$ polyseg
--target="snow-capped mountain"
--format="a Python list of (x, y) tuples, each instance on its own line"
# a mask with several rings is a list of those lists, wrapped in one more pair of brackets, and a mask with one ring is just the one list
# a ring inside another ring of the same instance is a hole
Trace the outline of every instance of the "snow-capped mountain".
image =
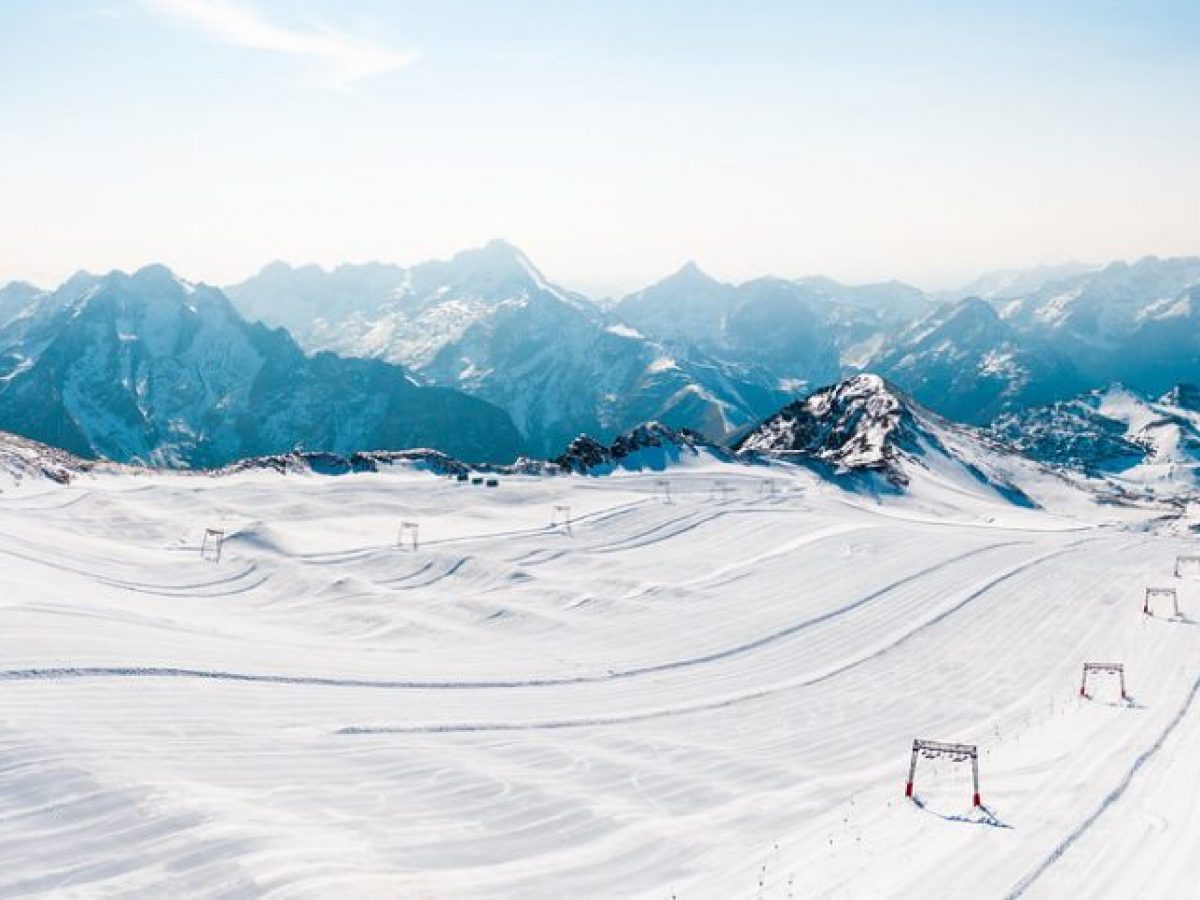
[(484, 246), (459, 252), (452, 259), (424, 262), (409, 268), (377, 263), (341, 266), (328, 272), (314, 265), (293, 268), (281, 262), (272, 263), (251, 279), (225, 290), (248, 318), (286, 328), (309, 350), (331, 350), (346, 355), (381, 358), (416, 370), (426, 366), (441, 349), (459, 339), (468, 328), (506, 303), (520, 303), (543, 293), (576, 308), (593, 308), (587, 299), (547, 283), (521, 251), (505, 241), (495, 240)]
[(939, 482), (951, 489), (982, 493), (1024, 505), (1032, 504), (1022, 483), (1041, 475), (1030, 461), (1017, 457), (979, 430), (950, 423), (902, 393), (878, 375), (864, 373), (818, 390), (803, 400), (789, 404), (742, 439), (735, 449), (741, 455), (773, 457), (809, 465), (833, 477), (905, 489), (914, 478)]
[(1005, 411), (1045, 403), (1077, 393), (1083, 386), (1072, 364), (1038, 336), (1021, 333), (1004, 321), (990, 304), (976, 297), (944, 304), (885, 343), (869, 364), (922, 402), (950, 419), (983, 425)]
[(1180, 384), (1158, 399), (1150, 399), (1120, 386), (1089, 392), (1073, 399), (1000, 417), (992, 426), (992, 434), (1036, 459), (1151, 487), (1167, 482), (1170, 486), (1200, 484), (1200, 390), (1189, 384)]
[[(1154, 396), (1191, 377), (1200, 367), (1200, 259), (1148, 259), (1098, 268), (1060, 266), (997, 275), (979, 285), (987, 298), (969, 297), (937, 305), (926, 293), (895, 281), (854, 287), (819, 277), (758, 279), (731, 285), (708, 276), (695, 263), (605, 309), (548, 281), (520, 250), (502, 241), (409, 268), (377, 263), (328, 270), (275, 263), (227, 292), (248, 316), (291, 331), (309, 352), (330, 351), (360, 359), (355, 363), (327, 362), (322, 356), (299, 367), (322, 383), (353, 369), (360, 386), (375, 378), (396, 381), (396, 391), (415, 392), (422, 385), (452, 388), (503, 408), (522, 437), (508, 435), (488, 450), (468, 435), (455, 452), (469, 458), (511, 456), (521, 446), (545, 458), (582, 432), (604, 443), (640, 422), (655, 420), (703, 434), (708, 441), (733, 441), (782, 405), (843, 374), (875, 370), (953, 421), (976, 423), (1065, 400), (1115, 381)], [(266, 329), (233, 328), (241, 337), (211, 340), (210, 360), (178, 362), (184, 372), (228, 365), (241, 375), (184, 380), (178, 411), (160, 385), (169, 378), (140, 370), (117, 334), (133, 335), (168, 372), (176, 346), (157, 345), (151, 334), (92, 327), (121, 352), (103, 350), (84, 334), (91, 316), (76, 321), (70, 309), (96, 290), (96, 276), (80, 274), (50, 294), (23, 283), (0, 289), (0, 404), (23, 431), (86, 453), (219, 464), (236, 454), (289, 450), (294, 442), (348, 451), (417, 442), (443, 445), (453, 428), (417, 427), (417, 419), (376, 410), (362, 415), (346, 435), (313, 411), (320, 401), (279, 403), (285, 425), (256, 414), (217, 433), (216, 412), (205, 423), (187, 409), (192, 401), (237, 407), (256, 366), (238, 368), (242, 358), (273, 358), (272, 340), (290, 360), (304, 357), (288, 339), (272, 338)], [(64, 327), (76, 334), (74, 369), (107, 373), (92, 379), (88, 395), (106, 395), (96, 410), (72, 393), (65, 357), (44, 356)], [(186, 286), (195, 324), (215, 319), (205, 299), (213, 289)], [(1101, 438), (1093, 423), (1077, 420), (1083, 444)], [(376, 432), (361, 417), (408, 422)], [(52, 399), (35, 407), (30, 398), (39, 391)], [(196, 353), (189, 336), (177, 346)], [(74, 419), (91, 423), (82, 435)]]
[(14, 282), (0, 288), (0, 328), (26, 313), (30, 308), (45, 292), (28, 283), (22, 282)]
[(1193, 378), (1200, 358), (1200, 313), (1196, 308), (1197, 290), (1200, 285), (1200, 258), (1161, 259), (1149, 257), (1132, 264), (1120, 262), (1066, 279), (1051, 281), (1028, 294), (994, 301), (1001, 316), (1019, 332), (1040, 337), (1070, 361), (1093, 388), (1116, 382), (1157, 395), (1179, 381)]
[(883, 335), (929, 309), (930, 301), (921, 291), (898, 282), (850, 287), (825, 278), (813, 277), (793, 281), (769, 276), (734, 285), (718, 282), (690, 263), (675, 274), (622, 300), (614, 312), (644, 333), (670, 343), (695, 345), (714, 357), (765, 367), (781, 384), (813, 386), (835, 377), (842, 368), (854, 366), (872, 353)]
[(0, 431), (0, 493), (4, 492), (6, 487), (45, 480), (61, 484), (69, 483), (75, 476), (90, 471), (95, 464), (91, 461), (82, 459), (62, 450), (8, 432)]
[[(1072, 398), (1081, 392), (1118, 382), (1154, 395), (1193, 376), (1200, 364), (1200, 258), (1159, 259), (1150, 257), (1133, 264), (1117, 263), (1101, 268), (1045, 268), (1016, 273), (987, 285), (988, 301), (975, 296), (948, 302), (894, 335), (867, 361), (870, 368), (886, 375), (927, 405), (952, 419), (983, 424), (995, 417)], [(1101, 436), (1079, 421), (1093, 440)]]
[(799, 279), (800, 284), (819, 292), (821, 305), (825, 312), (843, 371), (860, 371), (889, 337), (928, 313), (934, 306), (933, 298), (919, 289), (896, 280), (860, 285), (847, 285), (819, 275)]
[(379, 361), (346, 359), (325, 352), (308, 358), (286, 332), (244, 322), (220, 290), (179, 280), (163, 266), (150, 266), (131, 275), (76, 276), (52, 294), (42, 296), (0, 330), (0, 427), (88, 456), (171, 465), (216, 466), (243, 457), (303, 448), (345, 451), (433, 446), (469, 459), (510, 460), (522, 449), (521, 438), (506, 415), (491, 405), (456, 392), (419, 386), (402, 369)]
[(656, 419), (678, 428), (692, 428), (718, 440), (729, 437), (787, 399), (787, 393), (754, 377), (753, 373), (712, 359), (690, 347), (668, 348), (620, 324), (609, 323), (599, 312), (564, 304), (541, 294), (519, 303), (502, 304), (493, 314), (469, 327), (459, 339), (444, 347), (421, 373), (437, 384), (451, 384), (507, 409), (536, 452), (547, 454), (576, 434), (587, 431), (607, 440), (633, 423)]
[(1100, 270), (1100, 266), (1076, 262), (1068, 262), (1059, 264), (1034, 266), (1026, 269), (1006, 269), (985, 273), (958, 290), (942, 292), (946, 300), (953, 300), (977, 297), (991, 301), (1008, 300), (1029, 296), (1039, 291), (1048, 284), (1060, 282)]
[(570, 442), (565, 451), (551, 461), (563, 471), (584, 474), (605, 474), (617, 468), (636, 470), (644, 469), (661, 470), (688, 458), (704, 457), (710, 460), (730, 461), (733, 457), (728, 451), (707, 441), (698, 433), (686, 430), (677, 431), (659, 422), (646, 422), (620, 435), (609, 445), (605, 445), (588, 435), (581, 435)]
[[(697, 429), (716, 439), (730, 437), (793, 396), (760, 366), (713, 358), (691, 344), (672, 348), (648, 337), (576, 294), (549, 283), (517, 247), (495, 240), (484, 247), (462, 252), (449, 260), (424, 263), (408, 269), (376, 267), (367, 276), (360, 267), (343, 267), (328, 273), (312, 267), (294, 270), (274, 264), (252, 280), (229, 289), (231, 297), (250, 313), (272, 324), (292, 324), (304, 346), (393, 361), (409, 367), (423, 382), (456, 388), (499, 405), (509, 413), (534, 452), (549, 456), (580, 431), (608, 439), (638, 422), (657, 418), (673, 426)], [(304, 298), (294, 310), (289, 305), (292, 292)], [(332, 311), (312, 317), (318, 308)]]

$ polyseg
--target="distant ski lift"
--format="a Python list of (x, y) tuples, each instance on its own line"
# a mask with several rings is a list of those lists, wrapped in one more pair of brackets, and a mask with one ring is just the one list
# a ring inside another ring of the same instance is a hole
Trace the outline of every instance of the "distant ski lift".
[(759, 483), (759, 495), (762, 497), (774, 497), (779, 495), (780, 491), (776, 480), (772, 478), (768, 478)]
[(411, 551), (416, 552), (419, 547), (419, 526), (417, 522), (413, 521), (401, 521), (397, 535), (396, 546), (401, 549), (408, 547)]
[(654, 488), (655, 496), (661, 498), (662, 502), (666, 504), (672, 504), (671, 485), (669, 479), (657, 479), (654, 483)]
[(1173, 613), (1176, 618), (1180, 615), (1177, 590), (1173, 588), (1149, 588), (1145, 588), (1143, 611), (1145, 615), (1153, 615), (1152, 607), (1156, 601), (1170, 601), (1173, 608)]
[(1124, 668), (1122, 663), (1110, 663), (1084, 662), (1083, 667), (1082, 678), (1080, 690), (1080, 697), (1090, 697), (1088, 690), (1089, 676), (1094, 674), (1107, 675), (1116, 675), (1119, 679), (1120, 698), (1125, 701), (1127, 698)]
[(572, 531), (571, 507), (567, 505), (555, 505), (553, 508), (550, 528), (560, 528), (569, 535)]
[(724, 481), (718, 479), (713, 482), (710, 492), (710, 498), (716, 500), (724, 502), (728, 500), (732, 489), (730, 485)]
[(225, 538), (225, 533), (222, 529), (206, 528), (200, 550), (201, 558), (212, 562), (219, 563)]
[(1184, 570), (1200, 570), (1200, 555), (1180, 555), (1176, 557), (1174, 572), (1174, 576), (1178, 578), (1183, 577)]
[(909, 772), (905, 790), (905, 797), (914, 797), (916, 767), (918, 758), (930, 759), (944, 758), (954, 762), (970, 762), (972, 767), (973, 785), (973, 806), (981, 806), (978, 765), (978, 751), (976, 745), (949, 743), (920, 739), (915, 739), (912, 747)]

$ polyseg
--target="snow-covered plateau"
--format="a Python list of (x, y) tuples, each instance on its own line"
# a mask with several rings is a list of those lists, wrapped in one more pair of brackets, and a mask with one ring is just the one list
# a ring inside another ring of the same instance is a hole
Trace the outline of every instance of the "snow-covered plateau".
[[(905, 464), (904, 489), (851, 489), (814, 469), (766, 458), (747, 464), (696, 446), (673, 456), (644, 440), (602, 475), (447, 477), (413, 459), (339, 477), (250, 465), (220, 474), (164, 473), (95, 466), (76, 471), (65, 454), (43, 467), (29, 443), (0, 456), (0, 896), (154, 896), (658, 898), (1195, 896), (1200, 843), (1196, 760), (1200, 754), (1200, 573), (1185, 558), (1197, 552), (1186, 503), (1154, 498), (1113, 502), (1030, 464), (1007, 472), (1029, 504), (952, 464)], [(914, 738), (977, 745), (982, 805), (973, 806), (970, 765), (950, 758), (919, 758), (913, 800), (903, 796)], [(1123, 663), (1129, 698), (1102, 672), (1079, 694), (1084, 662)], [(1176, 590), (1179, 615), (1166, 595), (1142, 612), (1147, 587)]]

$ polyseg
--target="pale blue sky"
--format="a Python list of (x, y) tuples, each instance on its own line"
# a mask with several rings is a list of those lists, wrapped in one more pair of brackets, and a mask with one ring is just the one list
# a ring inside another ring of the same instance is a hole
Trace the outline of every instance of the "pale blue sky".
[(162, 260), (189, 278), (221, 283), (242, 278), (272, 258), (328, 264), (369, 259), (411, 262), (503, 236), (518, 244), (554, 278), (589, 289), (632, 287), (693, 259), (723, 278), (821, 273), (853, 281), (896, 276), (932, 287), (964, 281), (983, 269), (1047, 262), (1200, 253), (1200, 3), (1190, 0), (1127, 2), (772, 2), (485, 0), (0, 0), (0, 282), (19, 277), (50, 285), (80, 267), (98, 271)]

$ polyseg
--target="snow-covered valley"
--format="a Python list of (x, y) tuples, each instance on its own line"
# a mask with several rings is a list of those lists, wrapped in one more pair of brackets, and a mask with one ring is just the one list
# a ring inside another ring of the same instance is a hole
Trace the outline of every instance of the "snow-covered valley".
[[(724, 463), (701, 454), (667, 470), (552, 477), (503, 476), (493, 488), (406, 468), (336, 477), (251, 471), (228, 475), (87, 473), (62, 486), (43, 479), (5, 480), (0, 498), (0, 895), (548, 897), (1190, 896), (1200, 835), (1194, 804), (1200, 713), (1200, 573), (1173, 568), (1196, 544), (1168, 505), (1112, 506), (1062, 486), (1045, 509), (1020, 508), (932, 469), (918, 472), (905, 495), (852, 494), (799, 467)], [(902, 794), (914, 737), (978, 744), (983, 807), (972, 808), (969, 766), (944, 760), (920, 761), (914, 803)], [(1084, 661), (1123, 662), (1131, 700), (1121, 704), (1113, 680), (1097, 679), (1078, 697)], [(1176, 588), (1181, 616), (1166, 603), (1142, 614), (1145, 587)], [(200, 555), (206, 527), (227, 533), (219, 562)], [(418, 523), (417, 547), (395, 545), (403, 521)]]

